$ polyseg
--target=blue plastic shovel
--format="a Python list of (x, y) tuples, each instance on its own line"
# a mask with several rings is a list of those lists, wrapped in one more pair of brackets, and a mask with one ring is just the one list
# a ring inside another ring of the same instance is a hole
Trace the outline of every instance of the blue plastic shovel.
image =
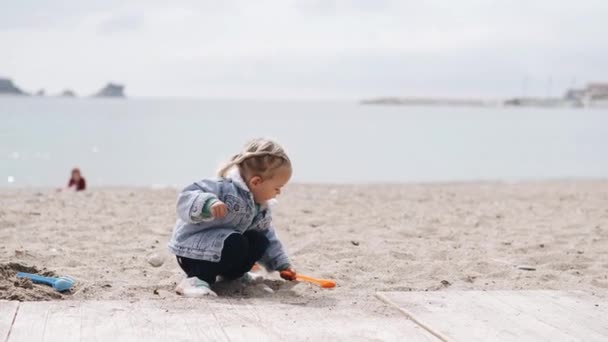
[(52, 286), (56, 290), (60, 292), (70, 289), (74, 284), (74, 280), (68, 277), (51, 277), (39, 276), (41, 275), (19, 272), (15, 275), (19, 278), (27, 278), (31, 280), (36, 283), (40, 283)]

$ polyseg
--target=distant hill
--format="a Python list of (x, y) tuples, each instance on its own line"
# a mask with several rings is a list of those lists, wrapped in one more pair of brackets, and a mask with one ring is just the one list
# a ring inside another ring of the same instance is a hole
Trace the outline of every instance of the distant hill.
[(124, 86), (122, 85), (112, 83), (108, 83), (107, 85), (94, 95), (92, 96), (97, 97), (118, 97), (122, 98), (126, 97), (124, 93)]
[(60, 94), (58, 95), (61, 97), (76, 97), (76, 93), (74, 91), (67, 89)]
[(28, 95), (15, 85), (11, 79), (4, 78), (0, 78), (0, 95), (4, 94), (9, 95)]
[[(94, 97), (102, 97), (125, 98), (126, 96), (124, 92), (125, 86), (120, 84), (113, 83), (109, 83), (96, 93), (91, 96)], [(0, 77), (0, 95), (30, 95), (29, 93), (25, 92), (15, 85), (12, 80), (8, 78), (4, 78)], [(76, 93), (70, 89), (66, 89), (57, 96), (61, 97), (77, 97)], [(45, 89), (40, 89), (34, 94), (37, 96), (42, 97), (46, 95)]]

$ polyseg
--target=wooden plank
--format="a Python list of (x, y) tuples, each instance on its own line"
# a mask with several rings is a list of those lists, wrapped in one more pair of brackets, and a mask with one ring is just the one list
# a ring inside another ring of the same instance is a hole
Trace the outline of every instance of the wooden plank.
[(227, 338), (231, 341), (242, 341), (247, 340), (252, 341), (277, 340), (277, 337), (271, 330), (267, 329), (268, 322), (252, 314), (247, 305), (235, 305), (229, 298), (219, 303), (208, 303), (215, 316), (218, 325), (221, 326)]
[(9, 341), (50, 341), (75, 342), (80, 341), (80, 305), (76, 302), (50, 302), (25, 302), (21, 303), (10, 335)]
[(521, 293), (514, 293), (507, 291), (493, 291), (488, 294), (517, 310), (527, 314), (537, 321), (550, 325), (571, 336), (572, 339), (577, 339), (581, 336), (585, 336), (585, 340), (608, 340), (608, 310), (603, 306), (599, 306), (598, 299), (579, 293), (572, 292), (540, 291), (528, 291)]
[[(154, 302), (146, 302), (128, 303), (116, 301), (112, 302), (83, 302), (83, 317), (88, 317), (83, 330), (83, 341), (97, 341), (119, 335), (119, 341), (228, 341), (220, 326), (216, 322), (212, 311), (207, 308), (206, 302), (202, 300), (197, 310), (184, 310), (166, 309)], [(99, 318), (105, 318), (104, 322), (99, 322)]]
[(268, 340), (284, 341), (289, 340), (355, 340), (381, 340), (435, 342), (439, 340), (412, 322), (398, 317), (388, 317), (384, 315), (371, 315), (363, 309), (355, 307), (302, 306), (244, 300), (230, 300), (231, 309), (227, 310), (224, 304), (215, 310), (220, 320), (229, 320), (230, 315), (237, 319), (233, 323), (241, 322), (243, 327), (232, 330), (230, 326), (224, 326), (231, 341), (244, 341), (249, 340), (249, 334), (243, 334), (244, 327), (253, 330), (255, 336), (256, 330), (265, 332)]
[(192, 300), (128, 302), (118, 301), (71, 302), (32, 302), (22, 303), (13, 327), (9, 342), (30, 341), (142, 341), (241, 341), (259, 340), (270, 341), (321, 339), (350, 340), (398, 340), (436, 342), (436, 338), (412, 322), (401, 317), (371, 316), (363, 310), (345, 306), (340, 308), (324, 307), (311, 307), (251, 300), (213, 299)]
[(146, 302), (134, 303), (116, 301), (102, 302), (64, 302), (32, 302), (22, 303), (23, 309), (18, 313), (9, 342), (32, 341), (167, 341), (228, 341), (214, 317), (212, 312), (204, 309), (195, 311), (191, 310), (186, 312), (166, 310)]
[(596, 306), (598, 299), (580, 293), (552, 291), (446, 291), (442, 292), (390, 292), (378, 293), (379, 298), (396, 306), (409, 317), (439, 338), (448, 341), (518, 341), (524, 340), (547, 341), (606, 341), (608, 337), (608, 315), (605, 315), (605, 302)]
[(39, 302), (35, 308), (28, 305), (30, 303), (22, 302), (14, 322), (8, 341), (42, 341), (43, 339), (46, 323), (48, 316), (48, 312), (53, 304), (53, 302)]
[(4, 301), (0, 300), (0, 341), (6, 341), (17, 311), (19, 306), (19, 302), (15, 301)]

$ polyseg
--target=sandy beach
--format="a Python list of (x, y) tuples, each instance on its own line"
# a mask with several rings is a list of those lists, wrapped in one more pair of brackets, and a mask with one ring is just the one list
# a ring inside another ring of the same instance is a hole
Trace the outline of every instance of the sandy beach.
[[(394, 316), (401, 315), (374, 297), (375, 291), (417, 291), (549, 289), (556, 290), (580, 290), (598, 297), (608, 297), (608, 181), (554, 181), (550, 182), (360, 185), (289, 185), (274, 210), (275, 226), (292, 259), (295, 268), (302, 274), (336, 280), (337, 288), (327, 290), (305, 283), (285, 283), (276, 273), (268, 274), (265, 283), (276, 291), (272, 295), (255, 287), (218, 287), (220, 298), (203, 300), (244, 300), (253, 303), (288, 303), (300, 307), (331, 308), (349, 306), (370, 315)], [(19, 300), (130, 300), (157, 299), (170, 303), (178, 299), (173, 287), (184, 276), (166, 247), (175, 219), (176, 189), (114, 188), (94, 188), (81, 193), (57, 192), (53, 189), (0, 189), (0, 299)], [(16, 279), (14, 272), (28, 266), (26, 270), (72, 277), (78, 281), (72, 292), (60, 294), (47, 287)], [(150, 266), (146, 258), (156, 252), (165, 262), (159, 267)]]

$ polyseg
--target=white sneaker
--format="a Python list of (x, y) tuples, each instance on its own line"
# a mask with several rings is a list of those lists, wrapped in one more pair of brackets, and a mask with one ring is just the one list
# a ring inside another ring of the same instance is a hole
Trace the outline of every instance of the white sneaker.
[(242, 284), (246, 285), (257, 284), (262, 283), (263, 279), (264, 279), (262, 275), (251, 272), (246, 272), (244, 275), (239, 278), (239, 280)]
[(217, 297), (217, 295), (214, 291), (210, 289), (210, 285), (206, 282), (196, 277), (193, 277), (182, 280), (177, 286), (175, 292), (186, 297), (196, 297), (213, 296)]

